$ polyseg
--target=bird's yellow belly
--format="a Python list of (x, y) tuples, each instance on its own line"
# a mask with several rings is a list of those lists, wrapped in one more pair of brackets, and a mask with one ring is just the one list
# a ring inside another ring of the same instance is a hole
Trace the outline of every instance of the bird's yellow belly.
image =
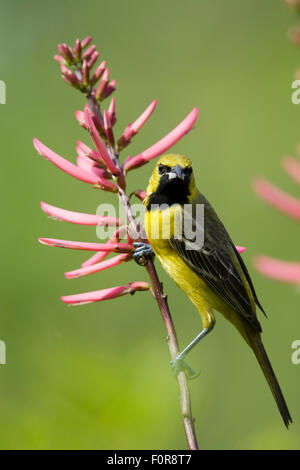
[(214, 310), (220, 313), (237, 328), (240, 333), (244, 336), (244, 323), (242, 318), (224, 301), (212, 291), (202, 279), (188, 267), (185, 263), (177, 254), (169, 243), (155, 240), (153, 248), (159, 260), (168, 274), (174, 281), (185, 293), (198, 310), (202, 320), (203, 327), (210, 327), (215, 321), (213, 311)]
[[(206, 315), (213, 309), (220, 311), (225, 310), (223, 303), (197, 274), (189, 268), (187, 264), (178, 255), (169, 242), (170, 237), (174, 236), (174, 224), (176, 227), (176, 208), (172, 210), (168, 221), (166, 216), (162, 218), (162, 212), (156, 210), (156, 213), (146, 214), (145, 221), (145, 228), (148, 239), (157, 257), (169, 275), (174, 281), (186, 294), (198, 310), (201, 315), (203, 320)], [(151, 228), (154, 224), (156, 233)], [(160, 227), (159, 232), (157, 232), (157, 227)]]
[(166, 271), (176, 284), (181, 288), (200, 311), (207, 308), (208, 299), (206, 293), (206, 286), (203, 280), (192, 271), (185, 263), (174, 251), (172, 247), (169, 251), (167, 247), (168, 252), (168, 256), (166, 260), (165, 255), (166, 249), (160, 250), (157, 251), (157, 256)]

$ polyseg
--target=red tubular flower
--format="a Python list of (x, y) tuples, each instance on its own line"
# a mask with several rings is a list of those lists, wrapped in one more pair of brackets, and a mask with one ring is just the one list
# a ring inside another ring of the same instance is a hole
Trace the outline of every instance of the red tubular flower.
[(300, 220), (300, 200), (293, 197), (284, 192), (273, 185), (266, 180), (262, 179), (256, 179), (253, 183), (254, 190), (259, 197), (281, 212), (297, 220)]
[(148, 120), (154, 111), (157, 104), (157, 100), (154, 100), (147, 108), (136, 120), (134, 123), (128, 125), (121, 136), (118, 140), (118, 144), (119, 150), (120, 150), (124, 148), (130, 143), (132, 138), (136, 135), (141, 128)]
[(111, 120), (108, 111), (104, 110), (104, 129), (105, 135), (107, 140), (111, 146), (114, 146), (115, 141), (112, 126)]
[(84, 112), (85, 121), (87, 125), (93, 141), (102, 160), (105, 164), (107, 168), (113, 175), (118, 176), (121, 172), (119, 168), (115, 164), (112, 160), (105, 145), (104, 144), (101, 139), (94, 123), (92, 119), (90, 111), (86, 104)]
[(85, 225), (89, 225), (116, 226), (120, 225), (123, 221), (119, 218), (115, 218), (106, 216), (100, 216), (92, 214), (89, 214), (74, 212), (58, 208), (54, 206), (41, 202), (41, 207), (44, 212), (55, 219), (56, 219), (76, 224)]
[(92, 41), (92, 37), (90, 36), (89, 36), (85, 38), (81, 41), (81, 48), (83, 49)]
[(35, 138), (33, 142), (35, 147), (39, 154), (50, 161), (56, 166), (70, 175), (84, 182), (91, 184), (97, 185), (99, 181), (96, 176), (80, 168), (57, 154), (43, 144), (37, 139)]
[[(133, 123), (128, 125), (120, 137), (115, 140), (113, 128), (117, 118), (116, 100), (113, 97), (108, 108), (101, 110), (104, 101), (116, 88), (116, 80), (109, 81), (109, 71), (104, 60), (92, 71), (99, 55), (94, 45), (90, 45), (91, 36), (81, 41), (77, 38), (74, 48), (62, 43), (58, 47), (59, 55), (55, 55), (55, 60), (59, 62), (64, 80), (87, 96), (88, 102), (83, 111), (77, 110), (75, 115), (80, 125), (89, 132), (94, 148), (80, 141), (77, 142), (77, 164), (70, 162), (54, 152), (38, 140), (34, 138), (34, 145), (38, 153), (62, 170), (80, 181), (88, 183), (99, 189), (119, 194), (122, 199), (130, 202), (124, 191), (126, 172), (137, 168), (165, 152), (193, 128), (199, 113), (196, 108), (169, 134), (145, 151), (134, 157), (128, 157), (122, 167), (119, 161), (119, 152), (126, 147), (151, 116), (157, 105), (157, 100), (153, 101)], [(132, 259), (133, 250), (133, 239), (129, 236), (128, 229), (119, 218), (75, 212), (63, 209), (41, 202), (41, 209), (51, 217), (74, 224), (112, 226), (116, 228), (115, 232), (107, 243), (91, 243), (45, 238), (38, 239), (44, 245), (96, 252), (79, 268), (64, 274), (69, 279), (84, 276), (117, 266)], [(134, 282), (126, 285), (78, 295), (61, 297), (63, 301), (70, 304), (80, 304), (109, 299), (137, 291), (150, 289), (147, 282)], [(144, 190), (137, 190), (132, 192), (142, 201), (145, 196)], [(114, 253), (118, 254), (113, 257), (104, 259)], [(127, 236), (127, 241), (120, 242)]]
[(115, 102), (115, 98), (113, 97), (109, 106), (108, 110), (109, 118), (110, 116), (111, 125), (114, 126), (117, 120), (117, 115)]
[(269, 257), (264, 255), (259, 255), (254, 260), (254, 265), (259, 272), (268, 277), (274, 280), (283, 282), (291, 284), (300, 284), (300, 263), (283, 261)]
[(98, 301), (108, 300), (128, 294), (133, 294), (137, 291), (144, 291), (149, 290), (149, 285), (147, 282), (137, 281), (138, 282), (133, 282), (126, 285), (111, 288), (80, 294), (64, 296), (60, 299), (67, 304), (76, 305), (80, 305)]
[(128, 157), (123, 167), (125, 172), (139, 167), (147, 163), (151, 160), (161, 155), (170, 148), (174, 145), (186, 134), (192, 129), (197, 119), (198, 115), (198, 109), (194, 108), (190, 114), (172, 131), (163, 138), (150, 147), (146, 150), (134, 157)]
[(75, 116), (80, 126), (86, 129), (87, 129), (86, 122), (85, 124), (84, 114), (81, 110), (77, 110), (75, 113)]
[(89, 148), (87, 145), (80, 141), (77, 141), (77, 147), (76, 149), (79, 154), (80, 152), (85, 156), (92, 159), (95, 162), (103, 167), (103, 161), (101, 158), (100, 154), (95, 151), (94, 150)]
[[(94, 255), (84, 262), (81, 266), (84, 267), (90, 266), (99, 262), (109, 255), (109, 251), (99, 251), (94, 254)], [(120, 240), (127, 232), (127, 228), (128, 227), (124, 226), (115, 231), (113, 235), (107, 243), (112, 244), (120, 241)], [(122, 232), (123, 230), (123, 234), (122, 236)]]
[(39, 243), (50, 246), (58, 247), (88, 251), (102, 251), (122, 253), (132, 253), (135, 251), (132, 244), (118, 243), (106, 243), (108, 244), (100, 243), (93, 243), (64, 240), (48, 238), (39, 238)]
[(72, 279), (92, 274), (118, 265), (123, 262), (128, 261), (132, 259), (130, 255), (126, 254), (121, 254), (107, 260), (102, 261), (98, 263), (95, 263), (89, 266), (84, 267), (65, 273), (65, 277), (68, 279)]
[(93, 75), (91, 79), (91, 84), (94, 85), (102, 76), (105, 70), (106, 66), (106, 61), (102, 61), (102, 63), (98, 66)]
[(288, 156), (282, 160), (282, 165), (285, 170), (289, 175), (290, 177), (300, 184), (300, 164), (295, 158)]

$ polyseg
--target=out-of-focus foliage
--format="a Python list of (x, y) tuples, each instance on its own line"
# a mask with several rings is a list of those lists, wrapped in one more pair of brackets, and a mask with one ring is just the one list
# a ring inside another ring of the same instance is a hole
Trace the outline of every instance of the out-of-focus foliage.
[[(107, 2), (93, 0), (65, 2), (5, 1), (1, 3), (0, 35), (1, 53), (0, 79), (7, 85), (7, 105), (0, 105), (2, 230), (0, 339), (7, 343), (7, 365), (0, 367), (0, 445), (2, 449), (15, 448), (182, 448), (186, 445), (179, 411), (177, 385), (171, 374), (163, 324), (151, 293), (70, 309), (59, 300), (60, 295), (99, 289), (147, 276), (134, 262), (87, 278), (70, 281), (64, 279), (63, 272), (78, 267), (85, 254), (47, 248), (36, 243), (38, 235), (75, 240), (97, 241), (94, 229), (75, 226), (49, 220), (39, 209), (39, 200), (71, 210), (93, 212), (100, 202), (113, 200), (109, 196), (72, 179), (36, 155), (31, 142), (34, 135), (66, 158), (75, 158), (75, 141), (88, 137), (75, 121), (74, 110), (83, 108), (83, 98), (60, 79), (59, 65), (52, 60), (57, 42), (73, 43), (76, 38), (91, 34), (117, 81), (118, 128), (120, 133), (155, 97), (160, 100), (154, 116), (131, 146), (130, 153), (141, 151), (172, 128), (196, 105), (200, 112), (197, 127), (173, 149), (192, 158), (199, 186), (216, 208), (236, 243), (248, 247), (244, 256), (269, 320), (262, 319), (265, 343), (295, 421), (287, 433), (263, 377), (253, 357), (231, 326), (218, 315), (215, 332), (191, 354), (190, 364), (202, 373), (191, 385), (194, 412), (200, 448), (299, 448), (300, 434), (300, 367), (291, 363), (292, 341), (300, 338), (299, 293), (290, 286), (275, 284), (259, 276), (251, 267), (251, 258), (257, 251), (292, 260), (299, 238), (295, 223), (272, 211), (258, 200), (252, 192), (250, 181), (254, 175), (266, 175), (291, 194), (297, 195), (298, 187), (279, 169), (278, 160), (284, 152), (293, 150), (299, 139), (300, 108), (291, 103), (291, 84), (300, 61), (300, 52), (286, 40), (287, 28), (294, 23), (293, 12), (279, 1), (246, 0), (242, 2), (217, 0), (208, 2), (171, 0), (146, 2), (136, 0)], [(185, 345), (202, 327), (195, 309), (159, 268), (159, 272), (167, 291), (181, 345)], [(128, 176), (132, 188), (145, 188), (153, 163)]]

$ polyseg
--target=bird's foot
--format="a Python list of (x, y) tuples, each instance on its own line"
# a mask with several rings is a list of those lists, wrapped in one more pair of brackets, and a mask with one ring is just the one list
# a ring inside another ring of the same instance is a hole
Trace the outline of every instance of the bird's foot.
[(149, 243), (141, 242), (134, 242), (133, 245), (135, 247), (135, 251), (133, 255), (134, 260), (140, 265), (143, 266), (147, 265), (148, 259), (152, 259), (155, 255), (153, 250), (150, 244)]
[(178, 355), (176, 359), (170, 362), (173, 373), (175, 377), (182, 371), (187, 374), (187, 379), (192, 380), (196, 378), (200, 375), (200, 372), (197, 373), (191, 366), (184, 361), (184, 357), (180, 355)]

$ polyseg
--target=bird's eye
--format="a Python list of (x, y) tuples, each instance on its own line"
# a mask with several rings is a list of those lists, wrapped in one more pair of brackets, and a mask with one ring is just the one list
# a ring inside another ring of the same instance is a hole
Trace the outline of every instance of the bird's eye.
[(160, 175), (162, 175), (169, 171), (170, 171), (170, 167), (166, 165), (160, 164), (159, 163), (158, 171)]

